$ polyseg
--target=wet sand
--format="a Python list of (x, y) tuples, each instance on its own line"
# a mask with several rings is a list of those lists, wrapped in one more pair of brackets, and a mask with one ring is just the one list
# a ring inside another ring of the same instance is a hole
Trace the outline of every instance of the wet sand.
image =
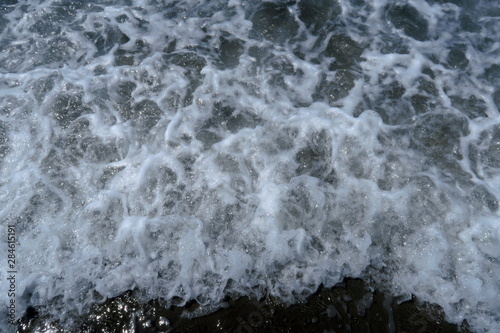
[[(268, 298), (260, 300), (244, 297), (237, 299), (228, 299), (220, 305), (219, 309), (202, 307), (194, 301), (183, 307), (166, 307), (161, 300), (152, 300), (144, 304), (138, 301), (133, 291), (129, 291), (117, 297), (94, 306), (88, 314), (77, 319), (76, 327), (71, 330), (64, 330), (55, 322), (48, 318), (41, 318), (35, 309), (30, 309), (20, 322), (16, 332), (139, 332), (262, 332), (399, 332), (403, 333), (418, 332), (441, 332), (445, 333), (464, 332), (473, 332), (464, 321), (460, 326), (445, 321), (442, 309), (438, 306), (420, 302), (416, 299), (401, 302), (384, 293), (369, 288), (362, 279), (348, 279), (332, 288), (322, 288), (312, 295), (303, 303), (288, 306), (276, 299)], [(200, 316), (207, 312), (211, 313)]]

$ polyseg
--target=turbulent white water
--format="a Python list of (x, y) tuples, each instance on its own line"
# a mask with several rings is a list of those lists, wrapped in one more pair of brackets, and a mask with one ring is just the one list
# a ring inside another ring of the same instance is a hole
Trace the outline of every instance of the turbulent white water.
[[(500, 331), (500, 26), (499, 1), (400, 1), (378, 0), (269, 2), (221, 1), (83, 1), (50, 0), (46, 1), (8, 1), (0, 6), (0, 210), (3, 264), (7, 264), (7, 225), (16, 225), (17, 248), (16, 313), (20, 317), (28, 306), (48, 306), (44, 311), (66, 321), (96, 301), (139, 287), (147, 298), (161, 297), (178, 305), (193, 298), (204, 304), (219, 302), (227, 293), (258, 294), (266, 292), (292, 302), (315, 291), (320, 284), (331, 286), (348, 276), (369, 278), (397, 295), (412, 295), (443, 306), (449, 321), (458, 323), (466, 319), (477, 332)], [(0, 307), (8, 307), (7, 284), (1, 283)], [(1, 269), (0, 280), (7, 280), (7, 269)], [(6, 322), (7, 311), (2, 311), (0, 322)]]

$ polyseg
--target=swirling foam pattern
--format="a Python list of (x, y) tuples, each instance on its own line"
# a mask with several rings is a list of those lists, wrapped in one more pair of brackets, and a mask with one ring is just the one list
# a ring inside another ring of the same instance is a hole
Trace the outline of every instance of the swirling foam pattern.
[[(267, 292), (292, 303), (310, 294), (321, 284), (331, 286), (348, 276), (368, 279), (397, 295), (411, 295), (442, 306), (451, 322), (468, 321), (477, 332), (500, 331), (500, 114), (500, 8), (497, 0), (311, 1), (304, 0), (288, 2), (162, 0), (82, 1), (52, 0), (44, 1), (4, 1), (0, 8), (0, 218), (3, 224), (15, 224), (18, 240), (17, 316), (29, 306), (45, 306), (44, 311), (70, 325), (72, 318), (98, 300), (138, 287), (145, 299), (161, 297), (180, 305), (193, 298), (202, 303), (216, 303), (229, 293), (260, 295)], [(0, 297), (0, 307), (6, 308), (6, 297)], [(2, 237), (2, 254), (8, 247)]]

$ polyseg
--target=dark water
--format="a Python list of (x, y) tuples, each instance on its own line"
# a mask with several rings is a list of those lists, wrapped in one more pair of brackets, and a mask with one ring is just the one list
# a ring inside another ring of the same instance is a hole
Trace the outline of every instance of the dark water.
[[(205, 306), (216, 306), (229, 295), (270, 296), (288, 304), (300, 302), (323, 286), (330, 288), (348, 277), (364, 279), (401, 300), (413, 298), (441, 306), (448, 322), (459, 324), (465, 320), (478, 332), (500, 331), (500, 210), (500, 5), (498, 1), (273, 1), (269, 2), (223, 1), (2, 1), (0, 5), (0, 218), (4, 226), (1, 246), (5, 257), (0, 279), (7, 280), (8, 225), (16, 230), (15, 296), (0, 297), (3, 308), (14, 301), (16, 319), (32, 308), (69, 327), (95, 304), (135, 289), (141, 302), (161, 298), (168, 307), (194, 301)], [(1, 323), (8, 322), (8, 312), (1, 312)], [(9, 285), (2, 285), (2, 295), (9, 295)]]
[[(284, 332), (290, 333), (303, 332), (439, 332), (447, 333), (472, 332), (465, 321), (459, 326), (445, 322), (443, 310), (435, 305), (421, 303), (414, 299), (402, 302), (367, 286), (361, 279), (348, 279), (332, 288), (322, 288), (303, 302), (289, 306), (274, 298), (265, 298), (261, 300), (245, 297), (236, 300), (228, 298), (215, 307), (204, 307), (192, 301), (183, 307), (167, 307), (163, 300), (153, 300), (146, 303), (139, 302), (132, 291), (127, 292), (113, 299), (94, 306), (91, 311), (80, 318), (75, 326), (79, 332), (136, 332), (140, 333), (159, 332)], [(21, 333), (46, 331), (55, 332), (64, 332), (58, 323), (38, 316), (33, 310), (30, 315), (23, 318), (18, 330)]]

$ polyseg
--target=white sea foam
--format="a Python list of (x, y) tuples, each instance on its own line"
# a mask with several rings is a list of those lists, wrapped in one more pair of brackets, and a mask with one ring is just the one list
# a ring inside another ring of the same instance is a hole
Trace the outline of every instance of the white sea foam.
[[(500, 118), (497, 111), (500, 104), (499, 12), (496, 1), (482, 1), (469, 5), (435, 1), (342, 1), (335, 3), (316, 1), (250, 3), (242, 1), (185, 1), (173, 3), (157, 1), (101, 2), (92, 4), (51, 0), (38, 4), (22, 2), (1, 7), (0, 98), (0, 217), (4, 224), (15, 224), (18, 240), (17, 313), (20, 317), (28, 306), (47, 306), (45, 311), (66, 321), (92, 303), (137, 287), (147, 298), (162, 297), (179, 305), (193, 298), (211, 307), (229, 292), (252, 294), (272, 293), (291, 303), (315, 291), (320, 284), (331, 286), (348, 276), (369, 278), (397, 295), (410, 295), (441, 305), (452, 323), (465, 319), (479, 332), (500, 331), (500, 247)], [(5, 236), (0, 247), (6, 253)]]

